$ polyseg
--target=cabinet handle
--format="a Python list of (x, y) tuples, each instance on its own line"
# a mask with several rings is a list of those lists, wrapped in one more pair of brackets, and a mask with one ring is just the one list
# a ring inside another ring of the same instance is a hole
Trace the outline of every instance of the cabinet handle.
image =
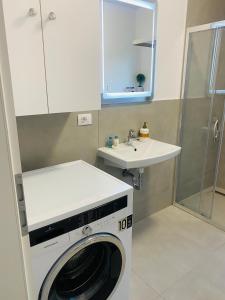
[(56, 14), (54, 12), (50, 12), (48, 16), (48, 18), (51, 22), (52, 21), (56, 19)]
[(31, 17), (33, 17), (37, 15), (37, 11), (33, 8), (30, 8), (28, 12), (28, 15)]

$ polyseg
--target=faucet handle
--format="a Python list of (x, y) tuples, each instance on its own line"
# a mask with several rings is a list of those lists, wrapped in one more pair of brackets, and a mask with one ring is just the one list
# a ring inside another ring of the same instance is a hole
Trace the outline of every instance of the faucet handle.
[(130, 129), (129, 132), (129, 137), (132, 138), (136, 138), (137, 136), (136, 131), (132, 129)]

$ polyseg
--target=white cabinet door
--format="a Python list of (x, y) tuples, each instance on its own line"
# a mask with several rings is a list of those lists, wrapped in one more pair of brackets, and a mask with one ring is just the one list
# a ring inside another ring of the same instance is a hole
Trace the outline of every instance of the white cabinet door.
[(11, 75), (13, 91), (15, 110), (17, 116), (23, 115), (42, 114), (48, 113), (46, 86), (44, 61), (43, 46), (41, 22), (40, 5), (39, 0), (2, 0), (5, 23), (6, 35)]
[(96, 110), (100, 109), (101, 103), (101, 97), (100, 93), (101, 87), (101, 15), (100, 0), (41, 0), (43, 27), (44, 43), (46, 67), (47, 87), (50, 113), (91, 110)]

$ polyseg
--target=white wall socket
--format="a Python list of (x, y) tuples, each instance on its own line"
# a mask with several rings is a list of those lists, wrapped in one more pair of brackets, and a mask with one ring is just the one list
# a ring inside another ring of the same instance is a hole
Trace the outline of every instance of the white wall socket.
[(78, 114), (78, 126), (84, 126), (91, 125), (93, 124), (92, 119), (92, 114), (88, 113), (90, 114)]

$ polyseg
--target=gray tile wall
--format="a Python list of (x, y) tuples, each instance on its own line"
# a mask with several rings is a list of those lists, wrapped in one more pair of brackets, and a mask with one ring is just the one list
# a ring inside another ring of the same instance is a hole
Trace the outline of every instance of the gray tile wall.
[(225, 1), (223, 0), (189, 0), (188, 8), (187, 21), (187, 26), (194, 26), (218, 21), (223, 20), (225, 19)]
[[(96, 160), (96, 149), (100, 146), (104, 145), (106, 136), (113, 134), (119, 135), (121, 140), (125, 139), (130, 128), (137, 130), (142, 126), (145, 120), (149, 123), (150, 131), (152, 137), (170, 143), (176, 143), (179, 111), (179, 100), (171, 100), (167, 101), (159, 101), (149, 104), (113, 107), (93, 112), (93, 126), (77, 127), (77, 113), (47, 115), (37, 116), (21, 117), (17, 118), (18, 130), (23, 171), (31, 170), (64, 162), (75, 160), (82, 159), (103, 169), (120, 178), (121, 178), (121, 171), (111, 168), (106, 168), (100, 159)], [(172, 202), (174, 165), (174, 160), (162, 163), (145, 170), (143, 191), (135, 191), (134, 206), (135, 219), (138, 220), (163, 208), (169, 206)]]

